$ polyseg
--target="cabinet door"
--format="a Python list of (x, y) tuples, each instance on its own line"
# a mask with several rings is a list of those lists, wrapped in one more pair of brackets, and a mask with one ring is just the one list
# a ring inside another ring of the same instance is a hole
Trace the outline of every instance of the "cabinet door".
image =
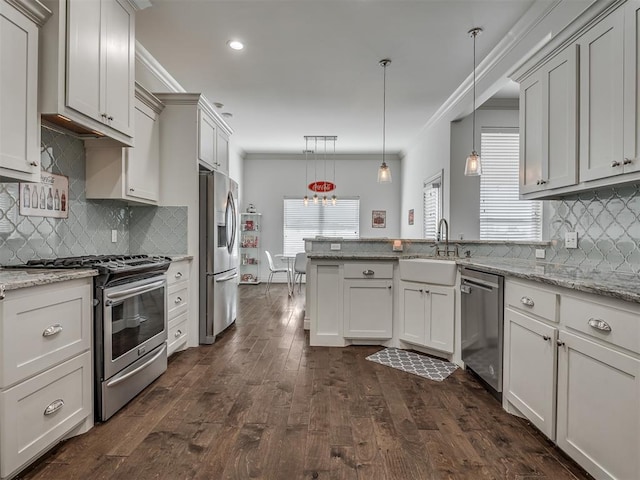
[(215, 160), (216, 150), (216, 143), (217, 129), (213, 120), (206, 113), (199, 109), (199, 116), (198, 120), (199, 126), (198, 149), (198, 157), (200, 165), (208, 170), (212, 170), (216, 168)]
[(393, 293), (391, 280), (368, 280), (344, 280), (344, 337), (349, 338), (384, 339), (392, 338)]
[(425, 285), (426, 303), (425, 307), (426, 317), (425, 334), (426, 332), (425, 345), (449, 353), (453, 353), (454, 333), (454, 289), (452, 288)]
[(76, 0), (69, 0), (67, 15), (67, 66), (66, 101), (68, 106), (100, 122), (104, 122), (108, 116), (101, 102), (102, 71), (101, 66), (101, 39), (102, 32), (100, 3), (96, 1)]
[(625, 7), (625, 47), (624, 96), (625, 100), (624, 107), (624, 172), (627, 173), (640, 170), (640, 92), (638, 92), (638, 82), (640, 78), (640, 0), (628, 1)]
[(520, 93), (520, 195), (541, 190), (540, 181), (547, 172), (543, 172), (543, 144), (542, 140), (543, 110), (543, 83), (539, 72), (530, 77), (521, 84)]
[(218, 129), (217, 139), (216, 144), (216, 161), (217, 169), (222, 172), (228, 174), (229, 168), (229, 143), (228, 136), (222, 132)]
[(504, 355), (504, 396), (512, 404), (541, 431), (553, 441), (555, 437), (556, 413), (555, 409), (557, 346), (556, 348), (557, 329), (508, 308), (504, 315), (505, 322)]
[(38, 175), (40, 171), (40, 147), (39, 143), (40, 121), (37, 111), (38, 27), (4, 1), (0, 5), (0, 92), (0, 175), (23, 180), (39, 180)]
[(547, 189), (575, 185), (577, 181), (577, 81), (577, 48), (572, 45), (551, 60), (544, 67), (543, 73), (544, 77), (544, 108), (543, 151), (544, 149), (542, 187)]
[(126, 196), (133, 197), (158, 203), (159, 197), (159, 185), (160, 175), (159, 126), (154, 112), (140, 102), (136, 102), (135, 117), (135, 148), (126, 148)]
[(561, 345), (558, 355), (557, 444), (596, 478), (635, 479), (640, 478), (640, 364), (639, 360), (572, 334), (561, 331), (559, 338)]
[(400, 294), (400, 303), (399, 307), (400, 313), (400, 328), (399, 339), (421, 345), (425, 344), (425, 306), (426, 298), (425, 287), (420, 284), (415, 284), (402, 282)]
[(102, 0), (102, 11), (103, 41), (102, 48), (104, 75), (104, 87), (102, 93), (103, 110), (107, 115), (107, 122), (109, 126), (125, 134), (133, 134), (133, 111), (132, 107), (134, 87), (134, 64), (133, 60), (135, 51), (134, 38), (134, 13), (125, 0)]
[(609, 177), (623, 173), (623, 137), (624, 67), (623, 63), (624, 41), (624, 8), (620, 8), (608, 16), (578, 39), (580, 54), (580, 180), (585, 181)]

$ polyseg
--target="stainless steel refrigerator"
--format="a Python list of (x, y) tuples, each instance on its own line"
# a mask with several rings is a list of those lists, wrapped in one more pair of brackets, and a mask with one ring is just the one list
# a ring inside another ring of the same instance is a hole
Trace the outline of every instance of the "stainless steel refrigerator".
[(238, 219), (236, 204), (238, 187), (236, 182), (219, 172), (202, 172), (200, 176), (200, 218), (199, 259), (200, 285), (199, 306), (200, 317), (199, 340), (201, 344), (213, 344), (216, 336), (235, 321), (237, 310), (238, 268), (238, 237), (237, 233)]

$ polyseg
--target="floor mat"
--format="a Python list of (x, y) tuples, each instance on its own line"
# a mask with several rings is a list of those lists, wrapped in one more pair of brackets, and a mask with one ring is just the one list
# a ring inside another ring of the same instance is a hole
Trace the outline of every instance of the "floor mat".
[(455, 364), (425, 355), (394, 348), (386, 348), (369, 356), (365, 359), (378, 363), (426, 378), (436, 381), (442, 381), (458, 368)]

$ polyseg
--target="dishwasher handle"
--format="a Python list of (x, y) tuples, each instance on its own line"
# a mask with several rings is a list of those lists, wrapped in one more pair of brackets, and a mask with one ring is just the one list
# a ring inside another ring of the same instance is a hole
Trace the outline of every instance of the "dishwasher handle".
[(472, 287), (482, 290), (492, 292), (500, 287), (496, 284), (494, 284), (483, 282), (476, 280), (471, 280), (467, 278), (463, 277), (460, 289), (462, 293), (471, 293)]

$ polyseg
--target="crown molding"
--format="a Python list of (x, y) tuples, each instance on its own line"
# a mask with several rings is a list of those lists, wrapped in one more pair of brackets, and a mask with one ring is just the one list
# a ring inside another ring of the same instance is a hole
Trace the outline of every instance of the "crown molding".
[(150, 53), (138, 40), (136, 40), (135, 51), (135, 58), (150, 71), (151, 74), (155, 77), (171, 92), (185, 92), (185, 90), (179, 83)]
[(174, 93), (155, 93), (154, 95), (162, 102), (166, 105), (197, 105), (211, 117), (212, 117), (223, 132), (230, 136), (233, 132), (233, 130), (215, 110), (214, 108), (205, 96), (200, 93), (190, 93), (176, 92)]
[(42, 27), (53, 14), (49, 9), (37, 0), (6, 0), (7, 3), (11, 5), (40, 27)]
[(165, 107), (164, 103), (156, 96), (150, 92), (137, 82), (135, 82), (135, 98), (137, 99), (150, 108), (157, 114), (160, 114)]

